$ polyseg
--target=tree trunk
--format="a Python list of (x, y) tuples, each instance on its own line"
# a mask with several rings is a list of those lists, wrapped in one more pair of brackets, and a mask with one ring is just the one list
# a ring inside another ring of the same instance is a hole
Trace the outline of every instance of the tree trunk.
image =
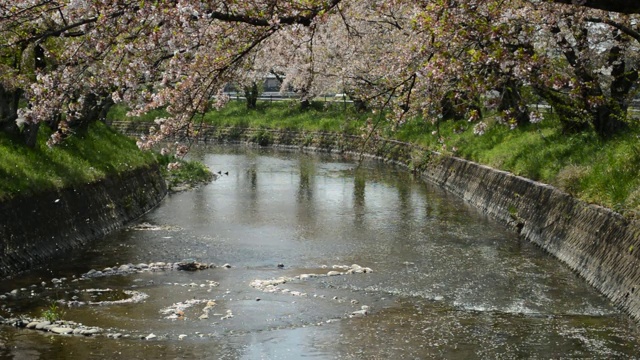
[(533, 88), (536, 94), (541, 98), (547, 101), (558, 116), (564, 134), (573, 133), (577, 133), (589, 129), (590, 119), (585, 118), (581, 113), (577, 104), (573, 103), (567, 95), (542, 86), (536, 85), (534, 84)]
[(354, 107), (357, 112), (363, 113), (368, 111), (369, 110), (368, 103), (359, 96), (354, 93), (355, 92), (349, 91), (345, 91), (345, 93), (352, 101)]
[(17, 89), (16, 90), (8, 91), (0, 84), (0, 131), (13, 135), (17, 135), (20, 130), (16, 124), (18, 107), (21, 94), (21, 91)]
[(353, 98), (353, 104), (356, 111), (356, 112), (363, 113), (367, 112), (369, 109), (367, 102), (364, 101), (364, 100), (356, 98)]
[(91, 123), (97, 121), (104, 121), (106, 118), (107, 112), (114, 103), (109, 95), (100, 96), (100, 95), (91, 93), (86, 96), (84, 100), (80, 118), (75, 120), (69, 124), (70, 127), (82, 131), (86, 130)]
[(23, 138), (25, 143), (28, 147), (33, 148), (36, 146), (38, 133), (40, 127), (40, 123), (34, 123), (30, 124), (25, 124), (24, 128), (22, 130)]
[(311, 103), (309, 99), (303, 99), (305, 100), (301, 100), (300, 104), (300, 108), (302, 111), (306, 111), (307, 110), (311, 107)]
[(442, 120), (459, 120), (464, 119), (464, 111), (462, 110), (463, 106), (457, 98), (458, 92), (453, 90), (447, 92), (440, 101)]
[(611, 74), (613, 78), (610, 87), (611, 97), (606, 104), (598, 107), (593, 116), (593, 122), (596, 132), (603, 137), (608, 137), (629, 127), (625, 121), (628, 108), (629, 96), (630, 92), (637, 83), (639, 77), (638, 70), (634, 68), (627, 70), (627, 63), (624, 56), (623, 47), (628, 46), (628, 38), (622, 35), (620, 31), (616, 30), (613, 34), (616, 41), (615, 45), (610, 48), (608, 62), (612, 69)]
[(520, 91), (521, 85), (518, 81), (510, 77), (504, 84), (501, 90), (501, 100), (497, 110), (507, 112), (511, 118), (515, 120), (518, 126), (524, 125), (530, 121), (529, 114), (526, 102), (523, 99)]
[(249, 86), (244, 86), (244, 92), (246, 100), (246, 105), (248, 110), (253, 110), (257, 108), (257, 101), (259, 94), (258, 86), (256, 82), (255, 81)]
[(595, 130), (598, 135), (604, 138), (610, 137), (615, 134), (628, 128), (627, 124), (624, 120), (626, 116), (626, 108), (622, 109), (618, 104), (607, 104), (598, 107), (596, 111), (593, 112), (592, 117), (592, 122)]

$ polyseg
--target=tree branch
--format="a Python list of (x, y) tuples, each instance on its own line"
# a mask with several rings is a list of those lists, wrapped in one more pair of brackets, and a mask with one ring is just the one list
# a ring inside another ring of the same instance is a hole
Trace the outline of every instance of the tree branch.
[[(304, 15), (286, 16), (278, 18), (280, 24), (287, 25), (300, 24), (306, 26), (311, 25), (313, 19), (322, 13), (329, 11), (336, 7), (342, 0), (332, 0), (326, 4), (309, 9)], [(261, 17), (254, 17), (244, 14), (237, 14), (230, 12), (223, 12), (213, 11), (208, 13), (212, 19), (224, 22), (239, 23), (243, 23), (259, 27), (271, 27), (274, 25), (271, 20)], [(35, 42), (45, 38), (60, 36), (69, 30), (76, 29), (84, 25), (95, 23), (98, 19), (97, 15), (88, 18), (80, 20), (72, 24), (66, 24), (58, 28), (52, 29), (48, 29), (43, 32), (24, 39), (19, 40), (16, 44), (2, 45), (0, 47), (13, 46), (19, 44)], [(124, 9), (116, 11), (108, 15), (112, 19), (122, 16), (128, 11), (135, 12), (139, 10), (139, 6), (135, 6), (127, 10)], [(83, 32), (79, 32), (74, 35), (81, 35)]]
[[(315, 17), (321, 13), (334, 9), (342, 0), (331, 0), (328, 4), (312, 8), (308, 10), (307, 14), (281, 17), (278, 20), (280, 24), (288, 25), (299, 24), (306, 26), (309, 26)], [(225, 22), (231, 22), (244, 23), (255, 26), (264, 27), (272, 26), (273, 25), (270, 19), (259, 17), (253, 17), (242, 14), (236, 14), (228, 12), (224, 13), (222, 12), (214, 11), (207, 14), (211, 16), (211, 18)]]
[(592, 17), (585, 20), (594, 23), (603, 23), (611, 26), (619, 30), (629, 36), (640, 42), (640, 32), (639, 32), (624, 25), (614, 21), (610, 19), (605, 19)]
[(549, 0), (555, 3), (574, 5), (609, 11), (628, 14), (640, 14), (640, 1), (634, 0)]

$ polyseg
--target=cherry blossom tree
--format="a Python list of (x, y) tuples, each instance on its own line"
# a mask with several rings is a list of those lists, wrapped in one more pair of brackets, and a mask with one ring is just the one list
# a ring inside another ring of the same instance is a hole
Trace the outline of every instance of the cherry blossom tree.
[(578, 7), (568, 7), (546, 2), (526, 2), (512, 1), (507, 8), (504, 3), (493, 1), (454, 2), (446, 1), (424, 1), (413, 12), (411, 37), (406, 38), (409, 55), (403, 54), (399, 59), (408, 59), (413, 56), (415, 66), (403, 64), (411, 80), (407, 97), (397, 96), (395, 102), (402, 111), (396, 113), (401, 120), (405, 112), (422, 112), (424, 118), (436, 122), (454, 106), (467, 110), (462, 112), (471, 122), (478, 119), (478, 104), (485, 108), (497, 110), (503, 122), (514, 127), (530, 121), (540, 121), (540, 115), (529, 110), (527, 98), (521, 94), (524, 87), (530, 88), (558, 110), (566, 130), (573, 131), (591, 128), (604, 137), (626, 128), (628, 105), (637, 92), (638, 82), (638, 17)]
[(632, 14), (640, 13), (640, 6), (628, 1), (580, 0), (519, 0), (508, 2), (493, 0), (363, 0), (258, 0), (236, 1), (30, 0), (0, 0), (0, 127), (6, 131), (26, 134), (29, 140), (43, 122), (54, 130), (51, 145), (103, 116), (113, 103), (126, 102), (135, 114), (164, 107), (170, 116), (158, 120), (148, 137), (139, 142), (144, 149), (168, 135), (181, 134), (187, 136), (197, 130), (199, 116), (214, 106), (225, 105), (221, 90), (227, 83), (242, 83), (253, 93), (253, 81), (269, 72), (284, 76), (284, 86), (298, 90), (303, 103), (330, 89), (347, 93), (364, 107), (389, 110), (386, 118), (399, 127), (410, 115), (438, 122), (447, 106), (466, 108), (464, 115), (477, 122), (480, 107), (496, 108), (511, 126), (532, 120), (520, 91), (526, 85), (555, 105), (569, 109), (562, 114), (571, 123), (585, 115), (596, 130), (605, 134), (623, 127), (625, 109), (638, 83), (636, 60), (630, 44), (638, 42), (638, 15), (620, 15), (610, 11)]
[[(545, 66), (536, 72), (537, 79), (545, 83), (535, 82), (534, 86), (541, 95), (557, 108), (566, 126), (581, 129), (591, 125), (599, 135), (607, 136), (626, 128), (626, 115), (630, 102), (637, 93), (640, 64), (637, 54), (640, 37), (637, 31), (633, 30), (638, 17), (586, 10), (574, 11), (556, 8), (554, 12), (555, 16), (549, 19), (544, 28), (554, 46), (545, 46), (559, 54), (560, 64), (564, 66), (564, 71), (558, 71)], [(547, 49), (546, 57), (552, 56)]]
[[(29, 125), (49, 121), (56, 130), (51, 143), (57, 142), (86, 117), (86, 109), (110, 103), (124, 101), (138, 113), (163, 106), (171, 114), (141, 146), (145, 147), (166, 134), (191, 131), (193, 116), (208, 109), (211, 97), (230, 80), (235, 70), (242, 66), (244, 59), (263, 42), (284, 27), (295, 25), (310, 26), (318, 15), (332, 10), (341, 1), (303, 1), (299, 2), (257, 1), (218, 1), (205, 3), (189, 1), (77, 1), (24, 0), (0, 5), (0, 31), (3, 39), (2, 48), (9, 57), (19, 57), (21, 50), (36, 46), (42, 49), (45, 68), (36, 69), (19, 84), (13, 85), (12, 75), (2, 76), (3, 89), (22, 91), (30, 106), (17, 110), (18, 123)], [(24, 73), (22, 65), (16, 61), (4, 68), (15, 73)]]

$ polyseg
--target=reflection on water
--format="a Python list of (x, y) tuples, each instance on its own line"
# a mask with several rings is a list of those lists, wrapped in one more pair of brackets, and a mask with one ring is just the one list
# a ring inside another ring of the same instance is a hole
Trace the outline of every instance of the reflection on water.
[[(229, 172), (214, 183), (191, 192), (170, 195), (161, 206), (139, 221), (161, 226), (150, 232), (125, 228), (71, 260), (53, 261), (52, 266), (0, 284), (0, 294), (19, 288), (30, 289), (17, 301), (11, 296), (0, 305), (0, 316), (21, 315), (36, 316), (54, 300), (74, 298), (82, 288), (109, 289), (113, 291), (81, 296), (108, 300), (124, 298), (124, 290), (134, 289), (149, 296), (142, 303), (101, 306), (86, 306), (66, 309), (66, 318), (105, 329), (101, 337), (58, 336), (30, 330), (0, 327), (0, 358), (30, 359), (143, 358), (288, 359), (307, 357), (326, 359), (449, 358), (633, 358), (640, 349), (636, 325), (555, 260), (450, 195), (415, 180), (405, 172), (372, 161), (359, 164), (341, 158), (232, 147), (199, 148), (192, 154), (216, 171)], [(232, 264), (230, 270), (221, 267), (194, 272), (177, 271), (147, 272), (72, 282), (73, 277), (93, 269), (158, 261), (173, 262), (191, 258), (205, 263)], [(336, 270), (331, 266), (353, 264), (372, 268), (374, 273), (317, 276)], [(249, 286), (255, 279), (267, 279), (288, 278), (273, 293)], [(201, 300), (171, 319), (160, 311), (189, 300)], [(53, 277), (70, 279), (54, 287), (49, 283)], [(106, 337), (116, 332), (126, 335), (116, 340)], [(154, 340), (139, 340), (151, 333), (159, 337)], [(216, 305), (205, 312), (205, 303)]]

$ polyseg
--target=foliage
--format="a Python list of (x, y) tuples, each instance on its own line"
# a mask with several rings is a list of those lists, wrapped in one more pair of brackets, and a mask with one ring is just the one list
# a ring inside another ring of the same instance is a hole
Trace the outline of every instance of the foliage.
[(46, 321), (53, 322), (60, 320), (64, 317), (66, 312), (61, 308), (58, 306), (57, 302), (53, 301), (52, 301), (48, 307), (41, 312), (41, 317), (45, 319)]
[(264, 129), (259, 129), (259, 130), (255, 135), (252, 140), (256, 143), (261, 146), (266, 146), (270, 145), (273, 141), (272, 135), (267, 131)]
[[(173, 188), (180, 186), (185, 186), (194, 187), (200, 184), (209, 182), (214, 178), (214, 174), (203, 164), (197, 161), (180, 159), (177, 158), (173, 155), (165, 155), (155, 154), (161, 167), (165, 178), (169, 186)], [(176, 166), (170, 166), (170, 164), (179, 164)]]
[(129, 108), (122, 104), (118, 104), (111, 107), (108, 112), (106, 118), (109, 121), (117, 120), (138, 121), (144, 121), (149, 122), (159, 118), (167, 117), (168, 113), (163, 109), (153, 109), (148, 112), (141, 114), (137, 116), (128, 116)]
[[(46, 122), (52, 129), (49, 144), (58, 144), (79, 127), (101, 118), (113, 103), (125, 102), (136, 115), (163, 108), (164, 115), (155, 131), (138, 144), (145, 149), (177, 132), (194, 131), (198, 120), (213, 107), (221, 108), (229, 98), (221, 90), (230, 83), (247, 88), (269, 74), (282, 79), (282, 90), (296, 92), (304, 109), (315, 97), (327, 93), (346, 93), (361, 109), (377, 109), (398, 127), (417, 116), (428, 122), (439, 123), (451, 108), (457, 114), (477, 121), (480, 107), (497, 112), (500, 122), (511, 127), (522, 126), (539, 118), (528, 112), (524, 86), (560, 109), (567, 130), (586, 130), (609, 136), (626, 127), (625, 110), (638, 85), (638, 16), (602, 11), (615, 10), (636, 14), (638, 9), (624, 2), (595, 0), (575, 2), (580, 6), (567, 5), (565, 0), (550, 1), (375, 1), (333, 0), (281, 1), (265, 0), (202, 2), (196, 1), (143, 1), (137, 2), (20, 0), (0, 9), (0, 107), (2, 128), (18, 126), (25, 134), (35, 125)], [(26, 106), (16, 107), (19, 99), (26, 100)]]

